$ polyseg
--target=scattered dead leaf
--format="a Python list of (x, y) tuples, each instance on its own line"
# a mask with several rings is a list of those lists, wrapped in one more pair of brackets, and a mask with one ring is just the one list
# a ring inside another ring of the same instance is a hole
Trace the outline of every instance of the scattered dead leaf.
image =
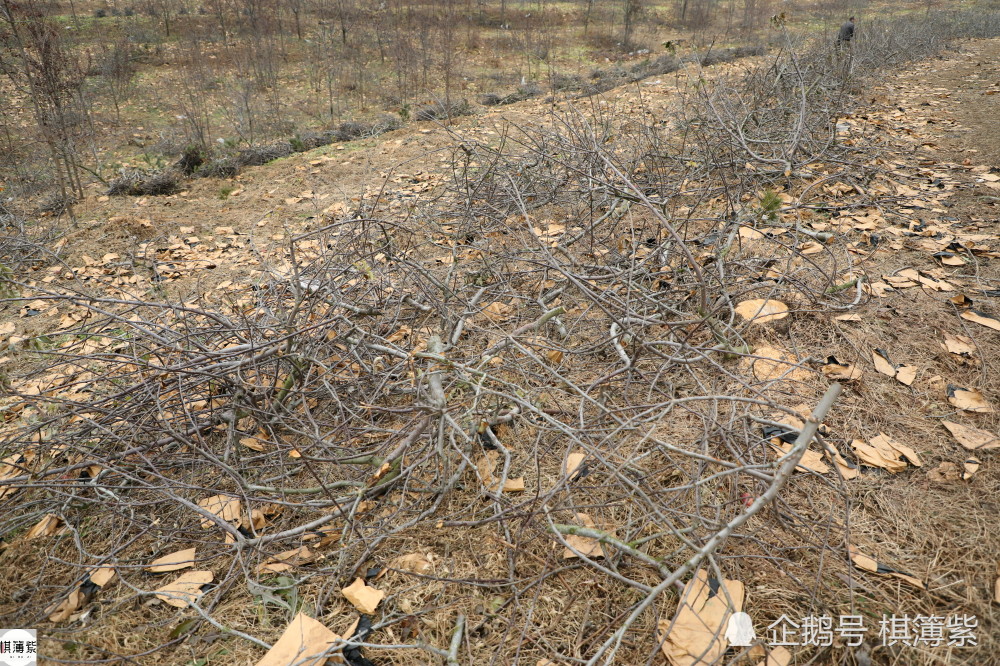
[(394, 558), (389, 565), (390, 567), (419, 574), (429, 574), (433, 569), (433, 565), (424, 554), (416, 553), (411, 553)]
[(946, 461), (941, 463), (935, 468), (929, 470), (927, 474), (929, 480), (938, 483), (944, 483), (959, 480), (960, 476), (958, 466), (952, 462)]
[(734, 613), (742, 611), (745, 593), (743, 582), (733, 580), (722, 580), (720, 585), (703, 570), (699, 570), (685, 587), (673, 621), (662, 619), (657, 624), (657, 639), (661, 644), (661, 649), (671, 666), (692, 666), (715, 663), (721, 660), (728, 646), (725, 633), (730, 616)]
[(878, 562), (873, 558), (862, 553), (853, 545), (848, 546), (851, 561), (860, 569), (881, 575), (888, 575), (904, 581), (921, 589), (926, 589), (926, 585), (919, 579), (905, 572), (893, 569)]
[(754, 299), (740, 302), (736, 307), (734, 311), (750, 323), (759, 324), (782, 319), (788, 316), (789, 312), (789, 307), (784, 303), (776, 300), (768, 299)]
[[(578, 553), (590, 558), (601, 558), (606, 556), (601, 543), (597, 539), (575, 535), (566, 535), (565, 540), (572, 548), (564, 548), (563, 555), (563, 559), (571, 559), (579, 557)], [(590, 516), (584, 513), (576, 513), (577, 519), (585, 528), (596, 529), (596, 525)]]
[(992, 329), (1000, 331), (1000, 319), (987, 314), (975, 309), (971, 309), (971, 308), (961, 313), (961, 318), (974, 322)]
[(962, 410), (979, 413), (993, 413), (995, 410), (986, 400), (982, 393), (977, 389), (970, 389), (949, 384), (946, 390), (949, 403)]
[[(343, 639), (318, 621), (300, 612), (289, 624), (279, 639), (263, 657), (257, 662), (255, 666), (288, 666), (292, 664), (296, 666), (322, 666), (329, 662), (331, 648)], [(336, 662), (343, 663), (342, 659), (334, 657)]]
[[(200, 500), (197, 504), (204, 509), (218, 516), (226, 521), (234, 521), (239, 519), (241, 511), (241, 501), (237, 498), (231, 497), (224, 495), (216, 495), (211, 497)], [(216, 524), (211, 520), (206, 518), (202, 518), (201, 523), (201, 527), (206, 529), (211, 527)]]
[(193, 566), (196, 554), (196, 547), (192, 547), (174, 552), (163, 556), (152, 561), (146, 570), (155, 573), (161, 573), (179, 570)]
[(386, 596), (385, 592), (367, 585), (363, 578), (357, 578), (351, 585), (340, 590), (347, 600), (360, 612), (369, 615), (373, 614), (379, 604)]
[(863, 372), (853, 364), (844, 364), (839, 362), (833, 355), (827, 358), (827, 363), (820, 368), (822, 372), (828, 379), (837, 380), (852, 381), (861, 379), (863, 376)]
[(183, 574), (174, 581), (155, 590), (156, 597), (173, 607), (184, 608), (196, 602), (201, 594), (201, 588), (214, 580), (214, 574), (210, 571), (191, 571)]
[(565, 466), (565, 471), (566, 475), (570, 480), (574, 480), (578, 472), (582, 472), (581, 467), (587, 455), (583, 452), (575, 452), (568, 455)]
[(789, 352), (776, 348), (764, 346), (754, 349), (754, 356), (762, 357), (757, 359), (750, 359), (753, 373), (759, 381), (773, 381), (781, 379), (786, 379), (796, 381), (803, 381), (811, 375), (810, 371), (798, 365), (799, 360)]
[(306, 546), (302, 546), (290, 550), (284, 551), (273, 556), (260, 565), (257, 569), (258, 573), (279, 573), (310, 562), (315, 558), (315, 553)]
[(29, 540), (56, 535), (62, 525), (62, 520), (57, 516), (53, 514), (48, 514), (25, 533), (24, 539)]
[(949, 421), (942, 421), (942, 425), (946, 427), (958, 443), (968, 450), (984, 450), (1000, 448), (1000, 437), (984, 430)]
[(942, 346), (947, 352), (964, 357), (970, 357), (976, 350), (976, 346), (972, 337), (957, 335), (953, 335), (949, 333), (944, 333), (945, 341)]
[(962, 480), (969, 480), (979, 469), (982, 462), (975, 458), (968, 458), (963, 463), (964, 470), (962, 474)]

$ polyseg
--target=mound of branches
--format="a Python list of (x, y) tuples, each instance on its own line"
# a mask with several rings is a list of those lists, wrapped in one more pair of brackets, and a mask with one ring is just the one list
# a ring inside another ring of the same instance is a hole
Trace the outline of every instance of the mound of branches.
[(110, 183), (106, 193), (111, 196), (160, 196), (174, 194), (180, 191), (183, 178), (183, 173), (171, 168), (162, 170), (150, 171), (139, 169), (123, 169), (118, 177)]
[(464, 100), (448, 103), (441, 101), (436, 102), (422, 106), (416, 109), (413, 114), (413, 118), (417, 121), (431, 121), (470, 115), (474, 112), (472, 106), (468, 101)]
[(277, 159), (291, 155), (294, 151), (291, 142), (287, 141), (281, 141), (270, 144), (251, 146), (251, 147), (240, 151), (235, 157), (235, 161), (238, 167), (257, 166), (261, 166)]

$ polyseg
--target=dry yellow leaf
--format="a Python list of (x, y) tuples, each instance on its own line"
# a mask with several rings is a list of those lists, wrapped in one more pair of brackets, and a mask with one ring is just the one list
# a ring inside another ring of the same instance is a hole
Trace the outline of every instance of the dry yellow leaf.
[(729, 645), (725, 635), (729, 619), (733, 613), (742, 611), (745, 593), (743, 582), (733, 580), (723, 580), (721, 586), (714, 580), (710, 581), (705, 570), (699, 570), (685, 587), (673, 621), (659, 620), (657, 627), (657, 639), (671, 666), (700, 666), (719, 662)]
[(215, 575), (210, 571), (194, 571), (183, 574), (172, 582), (155, 590), (155, 596), (171, 606), (183, 608), (196, 602), (200, 596), (202, 587), (213, 580)]
[(90, 581), (94, 584), (100, 587), (105, 587), (109, 582), (115, 578), (116, 572), (113, 567), (100, 567), (89, 574)]
[(834, 317), (834, 320), (839, 321), (847, 321), (856, 322), (863, 321), (862, 315), (855, 313), (851, 313)]
[(881, 451), (889, 452), (893, 452), (904, 457), (914, 466), (922, 466), (922, 462), (917, 453), (910, 447), (901, 443), (885, 434), (880, 432), (879, 435), (871, 439), (870, 443)]
[(854, 545), (849, 545), (848, 548), (851, 560), (857, 567), (863, 570), (882, 575), (888, 575), (902, 580), (922, 589), (927, 589), (925, 584), (919, 579), (907, 573), (897, 570), (891, 568), (879, 563), (873, 558), (862, 553)]
[(239, 440), (241, 445), (254, 451), (263, 452), (265, 449), (264, 443), (260, 440), (254, 437), (246, 437)]
[(929, 480), (933, 482), (940, 483), (956, 481), (960, 478), (958, 467), (954, 462), (946, 461), (941, 463), (935, 468), (928, 471), (927, 475)]
[(997, 318), (972, 308), (961, 313), (961, 318), (974, 322), (992, 329), (1000, 331), (1000, 319)]
[(565, 466), (565, 472), (568, 478), (572, 480), (579, 470), (587, 455), (583, 452), (575, 452), (568, 455)]
[[(241, 502), (239, 499), (223, 495), (216, 495), (201, 500), (197, 503), (200, 507), (218, 516), (226, 521), (233, 521), (239, 519), (241, 508)], [(216, 524), (211, 520), (206, 518), (202, 518), (201, 523), (202, 528), (209, 528)]]
[(765, 661), (758, 662), (757, 666), (790, 666), (793, 655), (789, 650), (783, 646), (779, 645), (770, 649)]
[(892, 473), (897, 473), (906, 469), (906, 463), (899, 459), (899, 453), (893, 450), (886, 451), (878, 448), (861, 440), (856, 439), (852, 441), (852, 447), (860, 460), (866, 465), (885, 469)]
[(524, 477), (519, 477), (512, 479), (507, 479), (504, 484), (502, 491), (505, 492), (522, 492), (526, 489)]
[(192, 547), (174, 552), (163, 556), (151, 562), (146, 570), (155, 573), (161, 573), (179, 570), (193, 566), (196, 554), (196, 547)]
[(959, 444), (969, 450), (982, 450), (1000, 448), (1000, 437), (989, 432), (983, 430), (953, 422), (947, 421), (942, 421), (942, 423), (949, 431)]
[(279, 553), (273, 556), (260, 565), (257, 569), (258, 573), (279, 573), (291, 569), (296, 566), (310, 562), (315, 558), (315, 554), (306, 546), (301, 546), (296, 548)]
[[(571, 559), (579, 557), (578, 553), (590, 558), (596, 558), (605, 557), (605, 553), (601, 544), (598, 540), (587, 537), (572, 535), (566, 535), (565, 540), (572, 548), (564, 548), (563, 555), (563, 559)], [(577, 513), (576, 515), (578, 520), (585, 528), (596, 529), (596, 525), (590, 516), (584, 513)]]
[(390, 567), (419, 574), (427, 574), (432, 571), (433, 565), (427, 557), (419, 553), (411, 553), (394, 558), (389, 565)]
[(828, 363), (821, 367), (822, 372), (828, 379), (849, 381), (860, 380), (863, 376), (863, 372), (853, 364), (842, 364), (834, 362)]
[(975, 343), (971, 337), (958, 335), (953, 335), (949, 333), (944, 333), (945, 341), (942, 348), (951, 353), (962, 356), (968, 356), (972, 354), (976, 351)]
[(29, 540), (42, 537), (52, 536), (58, 531), (62, 523), (61, 519), (57, 516), (53, 514), (47, 514), (24, 535), (24, 539)]
[(915, 379), (918, 367), (902, 364), (896, 369), (895, 379), (901, 383), (908, 386), (912, 385), (912, 384)]
[(329, 654), (334, 646), (343, 639), (318, 621), (300, 612), (289, 624), (279, 639), (263, 657), (257, 662), (256, 666), (322, 666), (330, 661), (343, 664), (343, 659), (336, 655)]
[(362, 578), (357, 578), (351, 585), (341, 590), (342, 593), (353, 606), (361, 613), (370, 615), (374, 613), (378, 605), (386, 596), (385, 592), (367, 585)]
[(554, 364), (559, 364), (563, 359), (565, 353), (561, 350), (548, 350), (546, 354), (549, 361)]
[(66, 621), (84, 605), (85, 598), (79, 585), (72, 590), (67, 598), (61, 602), (48, 608), (46, 612), (49, 616), (49, 620), (54, 623), (58, 623)]
[(964, 470), (962, 474), (962, 480), (968, 480), (979, 470), (981, 463), (977, 458), (968, 458), (963, 463)]
[(953, 385), (949, 385), (946, 389), (949, 403), (960, 409), (967, 411), (981, 413), (991, 413), (995, 411), (993, 407), (988, 403), (982, 393), (976, 389), (970, 389)]
[(736, 313), (749, 322), (756, 324), (779, 320), (788, 316), (789, 312), (788, 306), (784, 303), (776, 300), (768, 299), (754, 299), (740, 302), (735, 309)]
[(872, 356), (873, 362), (877, 371), (882, 374), (886, 375), (890, 377), (895, 377), (896, 373), (896, 368), (894, 364), (880, 352), (882, 350), (872, 350)]
[(514, 311), (514, 307), (509, 304), (497, 301), (488, 305), (481, 310), (481, 313), (491, 320), (496, 321), (500, 321), (508, 318)]
[[(796, 469), (803, 471), (812, 471), (821, 474), (825, 474), (830, 471), (829, 467), (823, 460), (823, 454), (807, 449), (803, 454), (801, 459)], [(772, 438), (771, 445), (778, 456), (783, 456), (790, 452), (794, 445), (791, 443), (784, 442), (778, 438)]]

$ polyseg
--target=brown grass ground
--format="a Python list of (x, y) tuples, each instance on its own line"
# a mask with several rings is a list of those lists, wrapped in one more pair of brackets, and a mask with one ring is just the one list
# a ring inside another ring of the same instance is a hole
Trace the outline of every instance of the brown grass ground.
[[(970, 480), (933, 484), (925, 473), (945, 460), (960, 464), (968, 456), (939, 424), (943, 416), (998, 433), (997, 415), (959, 415), (945, 399), (944, 384), (978, 387), (994, 405), (1000, 404), (1000, 333), (960, 319), (947, 294), (909, 288), (861, 304), (862, 322), (834, 322), (832, 313), (798, 314), (786, 330), (762, 329), (751, 342), (781, 345), (813, 357), (835, 356), (865, 369), (864, 380), (849, 384), (830, 419), (831, 441), (841, 444), (882, 431), (910, 444), (923, 457), (924, 467), (891, 475), (872, 469), (840, 486), (798, 476), (782, 506), (827, 529), (797, 543), (784, 542), (772, 523), (766, 532), (773, 542), (733, 539), (719, 553), (727, 574), (748, 584), (747, 608), (759, 632), (779, 616), (862, 614), (869, 620), (867, 645), (855, 651), (842, 647), (796, 653), (794, 664), (1000, 664), (1000, 634), (993, 595), (1000, 550), (1000, 467), (991, 451), (978, 455), (984, 465)], [(639, 595), (580, 566), (567, 566), (544, 533), (520, 533), (515, 553), (492, 525), (470, 528), (418, 526), (383, 545), (382, 553), (434, 552), (435, 571), (423, 578), (391, 572), (378, 584), (391, 593), (383, 608), (411, 617), (371, 640), (388, 644), (419, 639), (444, 648), (460, 611), (468, 616), (472, 663), (535, 663), (558, 651), (586, 660), (592, 639), (619, 623)], [(192, 182), (186, 193), (163, 199), (87, 199), (80, 212), (83, 222), (67, 258), (131, 249), (144, 228), (110, 218), (147, 218), (162, 232), (211, 236), (218, 225), (254, 234), (264, 246), (279, 246), (286, 227), (301, 229), (319, 209), (340, 200), (349, 205), (354, 196), (389, 170), (411, 174), (439, 169), (452, 138), (443, 129), (408, 128), (374, 141), (325, 148), (248, 171), (231, 184), (208, 180)], [(872, 114), (900, 106), (911, 111), (880, 131), (906, 129), (940, 145), (932, 153), (919, 146), (899, 158), (910, 170), (941, 167), (941, 163), (1000, 166), (1000, 135), (992, 118), (998, 98), (984, 93), (998, 83), (985, 74), (1000, 65), (1000, 41), (969, 44), (942, 60), (920, 64), (885, 86)], [(70, 626), (39, 625), (44, 652), (56, 663), (100, 658), (123, 663), (252, 664), (264, 651), (211, 626), (154, 654), (143, 653), (171, 641), (170, 633), (192, 613), (147, 605), (121, 584), (88, 617)], [(73, 546), (55, 549), (41, 542), (12, 541), (0, 556), (0, 589), (8, 600), (54, 598), (67, 582), (75, 556)], [(978, 617), (978, 648), (881, 647), (877, 623), (884, 613), (937, 615), (968, 614)], [(222, 624), (273, 643), (286, 622), (283, 611), (260, 606), (237, 584), (220, 598), (212, 613)], [(982, 185), (956, 193), (946, 213), (896, 210), (889, 215), (982, 221), (982, 232), (995, 235), (999, 218), (993, 190)], [(309, 607), (336, 632), (351, 616), (335, 576), (315, 576), (299, 590)], [(984, 292), (1000, 288), (996, 259), (947, 271), (966, 285), (962, 291), (985, 310), (1000, 312), (1000, 299)], [(629, 632), (620, 663), (664, 663), (652, 650), (652, 619), (672, 612), (673, 597)], [(928, 581), (928, 591), (918, 590), (897, 579), (858, 572), (843, 557), (845, 539), (883, 563)], [(926, 270), (938, 266), (929, 253), (907, 246), (900, 250), (881, 249), (865, 265), (874, 277), (912, 266)], [(225, 280), (247, 282), (254, 268), (223, 265), (222, 270), (194, 272), (177, 282), (177, 292), (212, 289)], [(530, 432), (516, 432), (549, 462), (531, 478), (538, 488), (556, 482), (564, 453), (558, 440), (539, 440)], [(918, 366), (917, 380), (909, 388), (873, 371), (870, 349), (887, 348), (896, 361)], [(973, 336), (979, 349), (975, 363), (962, 363), (939, 347), (945, 332)], [(381, 665), (438, 663), (424, 651), (368, 650), (369, 657)], [(444, 520), (464, 515), (481, 500), (477, 492), (456, 492), (440, 510)], [(814, 375), (803, 384), (772, 387), (807, 402), (821, 391), (822, 379)], [(503, 113), (520, 122), (544, 121), (544, 106), (530, 103)], [(460, 132), (488, 137), (496, 114), (462, 121)], [(524, 598), (511, 597), (498, 582), (512, 570), (525, 582)], [(629, 521), (627, 515), (599, 509), (594, 511), (598, 524)], [(622, 571), (649, 584), (656, 582), (649, 571), (633, 568)], [(698, 436), (679, 423), (669, 424), (671, 437)], [(41, 332), (45, 322), (38, 317), (18, 333)], [(949, 172), (969, 184), (975, 175), (957, 166)], [(330, 198), (291, 200), (307, 189)], [(243, 191), (219, 199), (219, 188), (232, 185)], [(803, 539), (792, 518), (787, 539)], [(135, 567), (142, 562), (142, 549), (134, 553)], [(438, 579), (465, 579), (464, 586)], [(623, 442), (622, 458), (634, 454)], [(164, 544), (142, 543), (150, 551)]]

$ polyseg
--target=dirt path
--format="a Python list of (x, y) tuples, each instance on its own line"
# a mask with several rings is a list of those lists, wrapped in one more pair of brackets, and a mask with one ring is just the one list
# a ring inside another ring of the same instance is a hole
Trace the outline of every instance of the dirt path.
[(897, 99), (901, 108), (922, 118), (924, 132), (935, 140), (934, 148), (960, 163), (965, 160), (1000, 168), (1000, 39), (964, 43), (958, 49), (946, 52), (941, 58), (923, 62), (886, 84), (889, 95)]

